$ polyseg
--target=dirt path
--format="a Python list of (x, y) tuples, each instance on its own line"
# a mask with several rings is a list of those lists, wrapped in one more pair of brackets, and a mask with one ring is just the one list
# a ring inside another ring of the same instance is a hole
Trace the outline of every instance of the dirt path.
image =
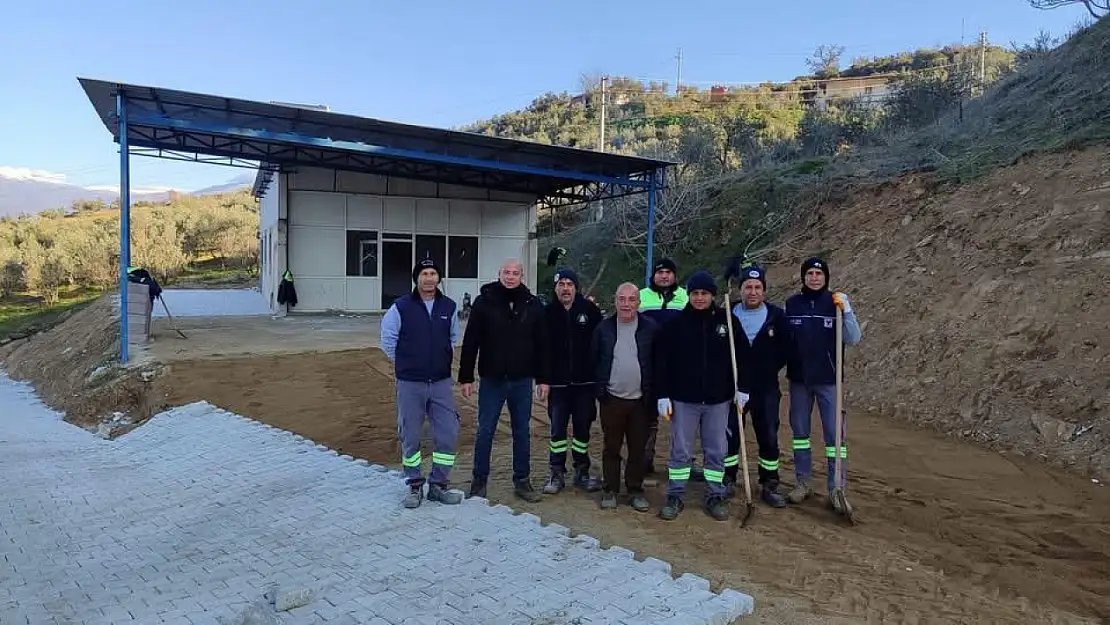
[[(567, 492), (530, 506), (513, 500), (508, 488), (510, 463), (507, 427), (503, 425), (495, 451), (490, 498), (628, 548), (672, 562), (676, 571), (690, 570), (723, 584), (755, 593), (760, 615), (756, 622), (1037, 623), (1107, 622), (1110, 612), (1110, 491), (1082, 478), (1060, 473), (1023, 458), (1010, 458), (882, 419), (860, 417), (850, 420), (852, 500), (863, 522), (854, 528), (838, 523), (820, 500), (785, 511), (759, 506), (754, 526), (740, 531), (735, 522), (717, 524), (692, 504), (677, 522), (666, 523), (623, 507), (616, 512), (600, 512), (593, 497)], [(375, 349), (176, 363), (155, 387), (171, 405), (204, 398), (220, 406), (299, 433), (349, 454), (396, 466), (398, 457), (393, 410), (393, 390), (384, 359)], [(464, 489), (469, 478), (469, 455), (475, 432), (472, 403), (459, 399), (463, 420), (461, 462), (456, 471), (457, 483)], [(542, 479), (546, 460), (545, 427), (534, 422), (533, 475), (536, 485)], [(655, 510), (662, 504), (662, 488), (648, 493)], [(689, 501), (701, 495), (696, 485)]]

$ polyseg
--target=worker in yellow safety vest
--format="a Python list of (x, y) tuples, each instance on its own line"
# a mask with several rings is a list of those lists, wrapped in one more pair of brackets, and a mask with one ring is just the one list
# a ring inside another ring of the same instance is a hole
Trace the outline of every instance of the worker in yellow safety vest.
[[(640, 291), (640, 301), (639, 312), (657, 322), (660, 327), (678, 315), (688, 304), (688, 295), (686, 289), (677, 284), (677, 266), (671, 259), (662, 258), (654, 263), (651, 283)], [(646, 486), (653, 486), (658, 483), (654, 464), (655, 451), (658, 428), (658, 416), (651, 412), (645, 455), (645, 470)]]

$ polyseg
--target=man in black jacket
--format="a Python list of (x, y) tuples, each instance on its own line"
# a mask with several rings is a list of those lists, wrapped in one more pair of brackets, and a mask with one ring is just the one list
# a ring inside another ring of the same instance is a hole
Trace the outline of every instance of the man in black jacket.
[[(597, 305), (578, 294), (579, 284), (577, 275), (571, 269), (562, 269), (555, 274), (555, 301), (545, 305), (545, 322), (550, 345), (548, 414), (551, 430), (549, 448), (550, 476), (542, 491), (546, 494), (556, 494), (565, 487), (566, 461), (568, 447), (573, 458), (575, 487), (594, 493), (601, 488), (597, 482), (589, 477), (590, 464), (588, 452), (591, 428), (597, 414), (593, 378), (594, 364), (590, 358), (590, 345), (593, 332), (603, 317)], [(568, 424), (573, 424), (573, 437), (568, 441)]]
[[(749, 265), (739, 269), (740, 297), (731, 310), (739, 322), (733, 329), (737, 336), (737, 362), (740, 380), (746, 380), (748, 385), (740, 389), (750, 395), (747, 405), (758, 445), (758, 473), (762, 500), (771, 507), (781, 508), (787, 505), (785, 498), (779, 493), (779, 408), (781, 396), (778, 377), (786, 363), (790, 348), (790, 327), (783, 309), (765, 302), (766, 276), (765, 270), (757, 266)], [(730, 487), (736, 483), (740, 459), (739, 427), (743, 427), (734, 404), (730, 410), (728, 432), (728, 451), (725, 460), (726, 481)]]
[[(671, 420), (667, 502), (659, 516), (665, 520), (674, 520), (684, 508), (683, 498), (690, 476), (695, 434), (700, 430), (706, 485), (705, 510), (712, 518), (723, 521), (729, 517), (724, 484), (724, 460), (727, 448), (727, 427), (729, 404), (735, 401), (742, 405), (748, 401), (747, 394), (738, 391), (732, 373), (730, 350), (737, 349), (738, 340), (729, 341), (727, 309), (717, 306), (713, 299), (717, 293), (715, 281), (709, 273), (699, 270), (687, 282), (689, 303), (676, 318), (662, 327), (655, 351), (655, 386), (658, 415)], [(746, 388), (746, 380), (741, 380), (738, 388)]]
[(547, 395), (547, 370), (549, 345), (545, 328), (543, 307), (540, 301), (523, 283), (523, 266), (518, 259), (508, 259), (501, 265), (498, 281), (484, 284), (474, 301), (463, 339), (458, 377), (463, 396), (469, 398), (473, 393), (475, 363), (481, 353), (477, 368), (481, 379), (478, 395), (478, 428), (474, 450), (473, 476), (469, 496), (485, 497), (493, 440), (503, 406), (508, 404), (513, 444), (513, 479), (515, 495), (529, 502), (539, 501), (542, 496), (532, 488), (530, 481), (530, 424), (534, 382), (537, 395), (542, 399)]
[(601, 504), (602, 509), (616, 509), (620, 483), (622, 446), (627, 442), (628, 460), (625, 466), (625, 483), (632, 509), (643, 512), (648, 510), (649, 504), (643, 494), (646, 444), (650, 424), (654, 419), (653, 392), (654, 348), (657, 325), (649, 316), (638, 312), (640, 301), (638, 288), (632, 283), (624, 283), (618, 287), (615, 296), (616, 313), (598, 324), (591, 347), (592, 359), (596, 366), (596, 390), (600, 402), (601, 422), (604, 437), (603, 466), (605, 489)]

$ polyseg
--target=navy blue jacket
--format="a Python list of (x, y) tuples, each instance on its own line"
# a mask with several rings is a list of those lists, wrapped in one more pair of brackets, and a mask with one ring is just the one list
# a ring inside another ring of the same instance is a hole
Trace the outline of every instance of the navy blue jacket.
[[(731, 401), (737, 388), (733, 379), (730, 349), (737, 349), (742, 335), (738, 319), (732, 318), (734, 339), (730, 344), (726, 315), (732, 314), (715, 305), (702, 312), (688, 304), (675, 318), (661, 327), (655, 351), (655, 396), (681, 402), (699, 404), (715, 404)], [(748, 388), (747, 380), (740, 378), (739, 389)]]
[(550, 348), (549, 385), (556, 386), (590, 384), (594, 382), (595, 364), (591, 359), (590, 349), (593, 332), (602, 319), (601, 311), (594, 303), (578, 294), (568, 311), (557, 299), (545, 306), (545, 319)]
[(401, 324), (396, 347), (395, 366), (397, 380), (432, 382), (450, 378), (453, 355), (451, 340), (451, 319), (456, 309), (456, 303), (437, 289), (431, 315), (429, 315), (425, 304), (416, 292), (399, 298), (394, 302), (401, 319)]
[(766, 320), (751, 343), (738, 320), (734, 318), (734, 332), (738, 333), (737, 358), (740, 378), (749, 385), (740, 387), (745, 392), (780, 395), (779, 374), (787, 363), (791, 348), (790, 334), (791, 330), (784, 309), (766, 302), (767, 312)]
[(811, 385), (835, 385), (836, 341), (836, 309), (831, 292), (827, 290), (815, 291), (804, 290), (787, 299), (785, 309), (790, 327), (791, 348), (787, 366), (787, 376), (790, 381)]

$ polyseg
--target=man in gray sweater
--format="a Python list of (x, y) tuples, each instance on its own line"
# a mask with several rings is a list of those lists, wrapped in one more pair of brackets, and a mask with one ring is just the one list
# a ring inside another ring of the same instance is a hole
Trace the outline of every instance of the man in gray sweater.
[(621, 448), (627, 441), (628, 457), (625, 466), (625, 484), (632, 508), (642, 512), (648, 510), (649, 505), (643, 493), (646, 444), (654, 400), (651, 387), (653, 372), (653, 347), (657, 325), (651, 318), (638, 312), (640, 301), (639, 291), (635, 284), (625, 283), (619, 286), (615, 294), (616, 312), (601, 322), (595, 330), (591, 347), (592, 360), (596, 365), (595, 385), (600, 405), (600, 417), (603, 433), (603, 468), (604, 490), (601, 507), (605, 509), (616, 509), (621, 477)]

